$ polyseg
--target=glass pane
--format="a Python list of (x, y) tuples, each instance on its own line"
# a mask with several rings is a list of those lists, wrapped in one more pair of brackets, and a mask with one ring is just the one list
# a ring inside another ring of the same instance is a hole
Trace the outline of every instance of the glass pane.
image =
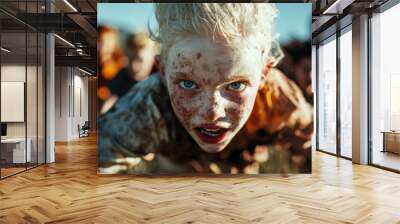
[(319, 46), (318, 51), (318, 111), (318, 115), (319, 120), (318, 127), (319, 132), (318, 135), (318, 149), (332, 153), (336, 153), (336, 39), (332, 37), (332, 40), (324, 44)]
[(352, 34), (351, 30), (341, 35), (340, 40), (340, 70), (341, 68), (340, 77), (340, 104), (341, 138), (341, 155), (347, 157), (352, 158)]
[[(317, 81), (316, 77), (317, 73), (316, 68), (317, 63), (316, 58), (317, 60), (316, 53), (317, 55), (316, 49), (317, 49), (315, 45), (312, 45), (312, 60), (311, 58), (312, 66), (311, 72), (312, 76), (312, 92), (314, 93), (313, 96), (313, 102), (316, 102), (316, 85), (317, 85), (316, 81)], [(316, 115), (317, 108), (318, 107), (314, 106), (318, 104), (314, 104), (313, 111), (314, 112), (313, 115), (314, 115), (313, 120), (314, 121), (312, 141), (312, 150), (316, 150), (316, 133), (317, 127), (316, 129), (317, 113)]]
[[(27, 29), (27, 78), (26, 82), (27, 90), (26, 108), (27, 112), (27, 143), (29, 144), (28, 149), (30, 148), (30, 157), (28, 160), (27, 167), (29, 168), (37, 166), (38, 154), (38, 137), (37, 139), (38, 131), (38, 65), (38, 35), (36, 30)], [(37, 1), (29, 1), (26, 8), (27, 16), (27, 20), (34, 24), (38, 23), (38, 18), (36, 15), (39, 10)]]
[(28, 152), (26, 149), (26, 130), (25, 107), (26, 75), (26, 32), (3, 32), (1, 35), (1, 46), (2, 44), (1, 57), (1, 118), (3, 129), (1, 144), (2, 170), (2, 177), (8, 176), (21, 171), (25, 170), (25, 162), (30, 159), (30, 152), (28, 146)]
[(39, 60), (38, 67), (38, 164), (41, 164), (45, 163), (45, 68), (45, 56), (46, 58), (45, 49), (45, 35), (40, 33), (38, 36), (39, 40), (38, 41), (38, 62)]
[(3, 116), (1, 119), (2, 123), (2, 143), (0, 146), (0, 165), (2, 174), (1, 177), (7, 176), (34, 166), (45, 161), (45, 145), (44, 141), (45, 125), (45, 78), (44, 74), (45, 54), (45, 36), (34, 30), (21, 21), (29, 20), (32, 25), (38, 22), (33, 20), (39, 19), (35, 14), (45, 12), (45, 0), (36, 1), (15, 0), (17, 1), (0, 1), (0, 7), (11, 13), (15, 18), (0, 12), (1, 52), (1, 67), (2, 107), (0, 108)]
[(37, 120), (38, 112), (38, 106), (37, 108), (38, 100), (38, 89), (37, 85), (38, 77), (38, 69), (37, 65), (38, 61), (37, 53), (38, 38), (36, 32), (27, 33), (27, 54), (28, 52), (27, 59), (28, 59), (27, 66), (27, 83), (26, 81), (27, 89), (27, 97), (26, 101), (27, 105), (27, 138), (31, 153), (30, 152), (30, 157), (28, 160), (28, 168), (33, 167), (37, 165), (37, 161), (38, 153), (37, 155), (38, 145), (37, 141), (38, 123), (38, 118)]
[(398, 21), (400, 21), (400, 5), (397, 5), (392, 8), (380, 14), (374, 15), (371, 21), (372, 29), (372, 76), (371, 85), (372, 89), (371, 110), (371, 116), (372, 124), (371, 128), (372, 138), (372, 163), (393, 169), (400, 170), (400, 107), (399, 103), (400, 87), (400, 64), (398, 61), (398, 52), (400, 52), (400, 45), (397, 43), (400, 37), (400, 33), (392, 28), (398, 26)]

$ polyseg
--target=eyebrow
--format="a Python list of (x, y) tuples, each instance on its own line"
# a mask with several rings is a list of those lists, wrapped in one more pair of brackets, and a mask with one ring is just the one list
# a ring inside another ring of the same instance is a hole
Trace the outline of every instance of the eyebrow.
[(250, 79), (244, 75), (235, 75), (231, 77), (228, 78), (230, 79), (225, 80), (218, 85), (224, 85), (232, 83), (239, 81), (243, 81), (243, 80), (247, 82), (249, 84), (251, 84), (251, 79)]
[[(250, 83), (252, 81), (245, 75), (235, 75), (226, 80), (223, 80), (220, 84), (219, 82), (218, 86), (223, 85), (230, 83), (236, 82), (237, 81), (244, 80)], [(193, 76), (188, 74), (188, 73), (183, 72), (179, 71), (175, 72), (173, 72), (172, 75), (174, 79), (188, 79), (193, 80)]]
[(246, 80), (250, 81), (250, 79), (245, 75), (235, 75), (231, 77), (230, 77), (228, 82), (240, 80)]
[(178, 71), (177, 72), (173, 72), (172, 75), (174, 78), (189, 78), (192, 77), (188, 74), (184, 72)]

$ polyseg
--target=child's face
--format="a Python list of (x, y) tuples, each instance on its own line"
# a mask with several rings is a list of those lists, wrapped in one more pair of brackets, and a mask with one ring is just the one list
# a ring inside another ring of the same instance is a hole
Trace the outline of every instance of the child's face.
[(207, 152), (217, 152), (222, 151), (246, 122), (253, 108), (256, 96), (260, 83), (262, 67), (260, 52), (253, 48), (247, 48), (244, 43), (238, 43), (235, 48), (201, 37), (187, 37), (178, 40), (169, 50), (164, 68), (165, 78), (174, 112), (182, 124), (202, 149)]

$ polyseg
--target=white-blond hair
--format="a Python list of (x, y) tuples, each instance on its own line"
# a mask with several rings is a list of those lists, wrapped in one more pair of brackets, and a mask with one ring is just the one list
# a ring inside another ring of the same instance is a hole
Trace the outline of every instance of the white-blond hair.
[(169, 3), (157, 3), (155, 9), (155, 13), (159, 26), (158, 32), (152, 32), (152, 37), (161, 44), (161, 61), (165, 62), (169, 48), (175, 43), (178, 38), (189, 35), (196, 35), (203, 36), (229, 44), (238, 44), (237, 40), (244, 41), (239, 44), (241, 45), (257, 47), (262, 53), (264, 63), (271, 63), (276, 64), (283, 55), (280, 50), (273, 24), (278, 12), (274, 4), (270, 3), (177, 3), (173, 4)]

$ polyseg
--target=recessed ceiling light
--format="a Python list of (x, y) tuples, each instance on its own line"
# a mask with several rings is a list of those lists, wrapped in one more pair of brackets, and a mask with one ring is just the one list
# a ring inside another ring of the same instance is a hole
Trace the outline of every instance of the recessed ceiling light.
[(73, 11), (78, 12), (78, 10), (69, 2), (67, 1), (69, 0), (63, 0)]
[(94, 75), (93, 74), (85, 70), (78, 67), (78, 71), (79, 70), (84, 73), (90, 76)]
[(12, 51), (4, 47), (1, 47), (1, 49), (0, 47), (1, 51), (3, 51), (7, 53), (10, 53)]
[(324, 11), (322, 14), (342, 14), (344, 9), (353, 3), (356, 0), (336, 0), (325, 10)]
[(56, 34), (53, 35), (68, 45), (73, 48), (75, 48), (75, 45), (74, 45), (65, 39), (60, 36)]

